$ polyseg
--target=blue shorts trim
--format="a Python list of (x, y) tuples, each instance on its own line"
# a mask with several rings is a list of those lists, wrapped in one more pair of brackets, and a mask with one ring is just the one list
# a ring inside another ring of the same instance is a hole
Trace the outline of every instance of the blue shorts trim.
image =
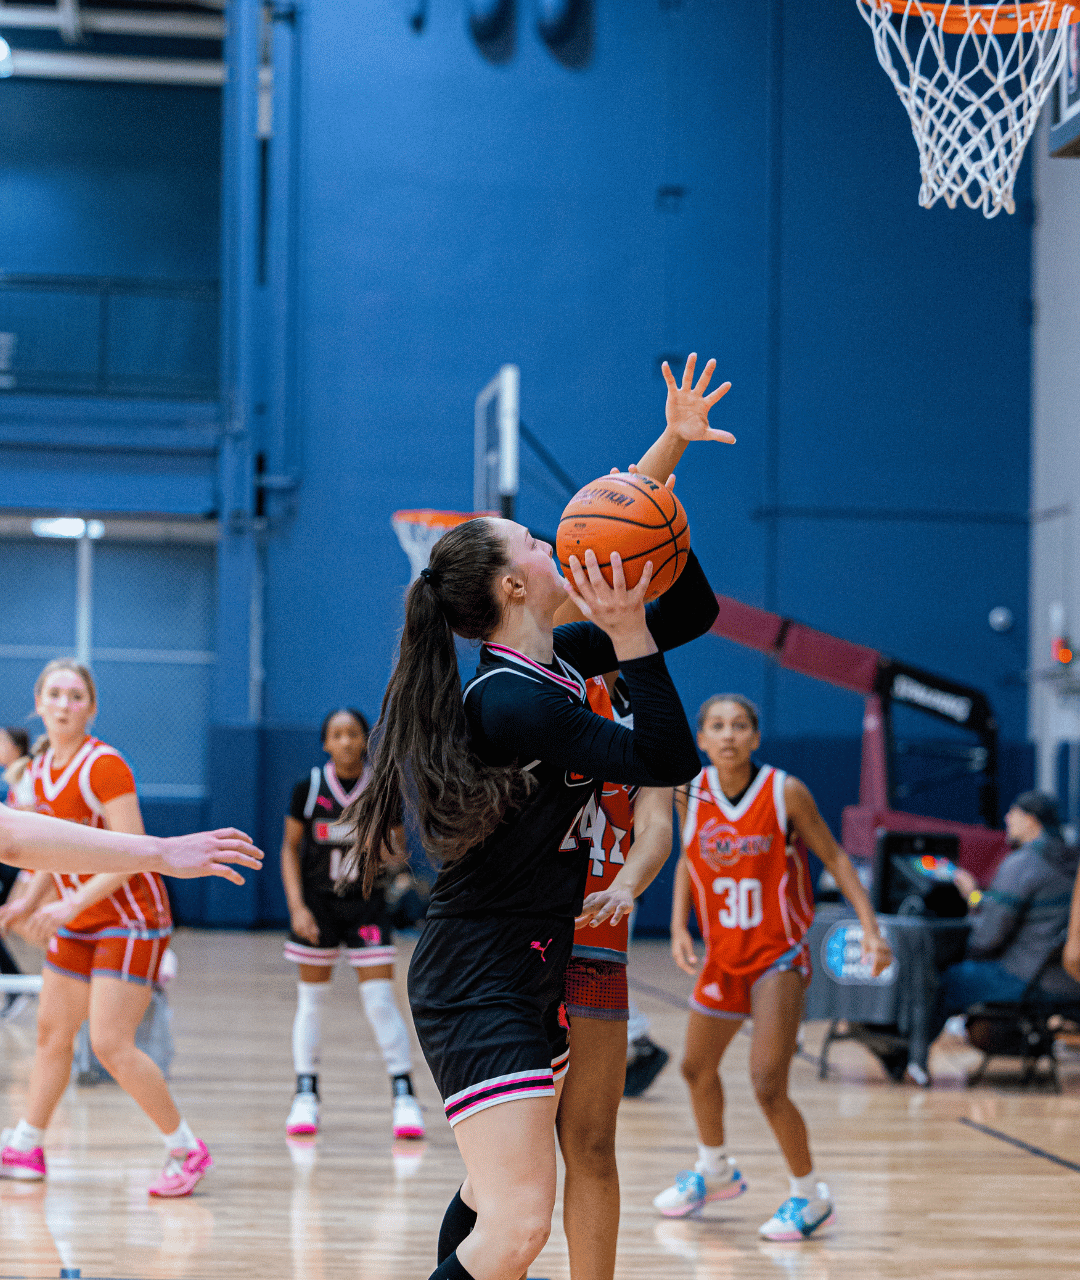
[(149, 941), (170, 937), (173, 931), (173, 925), (159, 929), (145, 929), (138, 926), (124, 927), (108, 927), (92, 932), (75, 932), (63, 927), (57, 929), (57, 936), (84, 942), (96, 942), (110, 938), (121, 938), (126, 939), (133, 936), (140, 941)]
[(91, 980), (90, 978), (80, 973), (65, 969), (46, 959), (43, 966), (67, 978), (82, 982), (89, 985)]

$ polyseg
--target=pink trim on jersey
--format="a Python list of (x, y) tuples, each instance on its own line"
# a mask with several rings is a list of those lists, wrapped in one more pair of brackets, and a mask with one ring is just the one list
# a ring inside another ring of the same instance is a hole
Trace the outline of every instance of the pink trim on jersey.
[[(485, 646), (489, 651), (534, 671), (559, 685), (579, 698), (583, 698), (587, 695), (583, 684), (571, 678), (557, 675), (546, 667), (536, 662), (523, 653), (507, 646), (485, 642)], [(567, 665), (556, 655), (556, 659), (565, 670)]]
[(328, 787), (335, 799), (342, 808), (346, 808), (355, 801), (370, 781), (372, 774), (372, 770), (369, 764), (365, 764), (360, 776), (349, 793), (345, 792), (341, 784), (332, 761), (328, 761), (323, 768), (323, 774)]
[(693, 882), (699, 926), (706, 948), (708, 947), (710, 932), (710, 913), (708, 909), (708, 899), (703, 885), (691, 860), (687, 858), (686, 863), (689, 874)]

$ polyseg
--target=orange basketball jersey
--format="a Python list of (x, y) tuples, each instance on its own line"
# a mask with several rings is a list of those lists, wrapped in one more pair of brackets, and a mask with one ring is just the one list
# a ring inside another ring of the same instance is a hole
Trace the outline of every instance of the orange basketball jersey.
[[(135, 781), (129, 766), (114, 749), (95, 738), (89, 737), (62, 772), (54, 773), (52, 749), (34, 760), (32, 767), (37, 812), (97, 828), (105, 828), (104, 805), (111, 800), (136, 791)], [(109, 897), (91, 906), (70, 921), (64, 928), (73, 934), (88, 933), (110, 926), (156, 930), (172, 925), (167, 891), (160, 877), (152, 873), (137, 873)], [(68, 896), (89, 879), (90, 875), (53, 873), (60, 895)]]
[(729, 973), (746, 974), (767, 968), (803, 939), (813, 919), (813, 898), (806, 855), (788, 846), (784, 785), (787, 774), (770, 766), (762, 766), (742, 799), (733, 806), (722, 792), (715, 767), (705, 767), (690, 785), (688, 810), (681, 837), (688, 864), (695, 906), (709, 961)]
[[(593, 794), (577, 822), (582, 840), (589, 842), (590, 868), (585, 891), (586, 896), (608, 887), (621, 868), (633, 839), (633, 799), (638, 787), (604, 782), (602, 786), (599, 804)], [(573, 954), (581, 958), (627, 963), (629, 919), (628, 914), (616, 925), (605, 922), (596, 927), (587, 924), (576, 932)], [(587, 696), (592, 711), (613, 720), (617, 720), (607, 687), (601, 675), (587, 679)]]

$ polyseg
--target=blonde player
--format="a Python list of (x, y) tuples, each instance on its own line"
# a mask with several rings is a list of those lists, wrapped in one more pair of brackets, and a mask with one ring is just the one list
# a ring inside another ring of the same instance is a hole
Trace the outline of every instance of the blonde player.
[[(892, 957), (853, 866), (824, 823), (805, 784), (777, 769), (752, 761), (760, 740), (757, 709), (739, 694), (721, 694), (706, 700), (698, 716), (698, 745), (711, 761), (675, 801), (682, 821), (683, 854), (676, 870), (671, 933), (674, 961), (687, 973), (696, 974), (682, 1073), (688, 1084), (699, 1138), (697, 1164), (653, 1201), (663, 1216), (680, 1217), (699, 1211), (708, 1200), (728, 1200), (747, 1188), (725, 1146), (723, 1090), (718, 1072), (721, 1058), (745, 1019), (753, 1017), (750, 1072), (756, 1098), (779, 1144), (790, 1172), (790, 1195), (759, 1231), (768, 1240), (803, 1240), (833, 1219), (833, 1206), (827, 1185), (816, 1180), (805, 1123), (788, 1094), (788, 1076), (811, 968), (805, 937), (813, 918), (813, 898), (805, 856), (787, 841), (796, 835), (822, 860), (855, 910), (863, 927), (863, 951), (876, 976), (888, 966)], [(692, 897), (706, 948), (701, 972), (687, 924)]]
[[(9, 1178), (38, 1181), (47, 1175), (43, 1147), (45, 1131), (70, 1077), (73, 1036), (88, 1016), (92, 1047), (104, 1066), (161, 1131), (169, 1156), (162, 1176), (148, 1189), (153, 1196), (175, 1197), (189, 1194), (211, 1166), (210, 1154), (181, 1117), (158, 1066), (135, 1046), (135, 1030), (144, 1015), (172, 927), (168, 897), (162, 878), (151, 872), (88, 875), (38, 872), (26, 896), (5, 911), (4, 926), (20, 918), (22, 935), (46, 949), (36, 1051), (25, 1115), (0, 1138), (0, 1175)], [(89, 670), (75, 661), (63, 659), (48, 663), (35, 684), (35, 712), (44, 722), (50, 747), (33, 761), (36, 807), (42, 813), (87, 826), (141, 835), (143, 828), (132, 771), (116, 750), (87, 733), (96, 709), (96, 690)]]

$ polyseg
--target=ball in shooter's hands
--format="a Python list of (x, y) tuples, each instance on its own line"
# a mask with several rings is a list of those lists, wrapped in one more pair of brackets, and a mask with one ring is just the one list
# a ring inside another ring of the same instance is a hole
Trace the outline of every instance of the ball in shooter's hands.
[(678, 498), (669, 488), (642, 474), (617, 473), (599, 478), (577, 492), (564, 509), (558, 528), (556, 550), (564, 575), (570, 576), (569, 557), (574, 554), (583, 565), (585, 551), (592, 548), (604, 578), (612, 584), (611, 553), (616, 551), (621, 556), (627, 588), (636, 587), (646, 561), (652, 560), (653, 574), (646, 599), (653, 600), (668, 590), (685, 567), (691, 542), (686, 514)]

